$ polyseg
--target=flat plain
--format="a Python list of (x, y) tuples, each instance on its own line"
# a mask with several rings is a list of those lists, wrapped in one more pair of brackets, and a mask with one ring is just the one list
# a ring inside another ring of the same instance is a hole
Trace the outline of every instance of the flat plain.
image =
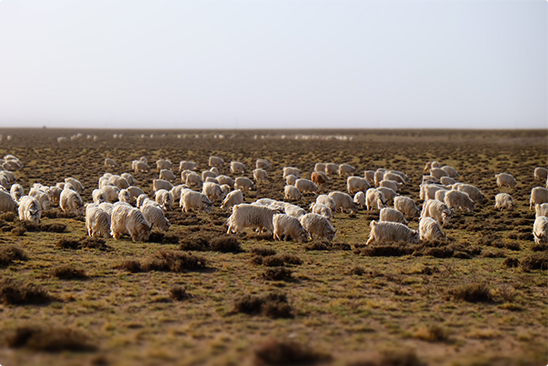
[[(471, 214), (457, 211), (446, 230), (448, 242), (425, 242), (413, 246), (391, 243), (366, 245), (371, 220), (378, 219), (378, 210), (360, 210), (355, 217), (338, 212), (332, 222), (338, 234), (332, 243), (316, 241), (305, 244), (272, 240), (272, 236), (248, 230), (238, 235), (226, 235), (227, 213), (216, 202), (211, 213), (182, 213), (177, 205), (165, 214), (173, 225), (167, 233), (154, 232), (149, 242), (134, 243), (127, 235), (120, 240), (87, 240), (83, 217), (64, 214), (56, 207), (44, 213), (39, 226), (27, 224), (10, 214), (0, 214), (0, 365), (239, 365), (284, 364), (375, 365), (544, 365), (548, 364), (547, 246), (534, 244), (532, 232), (535, 213), (528, 208), (531, 188), (547, 184), (533, 179), (534, 167), (548, 166), (547, 131), (370, 130), (266, 131), (117, 131), (99, 130), (3, 129), (0, 156), (13, 153), (25, 166), (14, 174), (26, 193), (33, 182), (52, 186), (70, 176), (79, 179), (85, 187), (84, 202), (92, 202), (91, 194), (102, 174), (130, 172), (144, 192), (152, 193), (152, 180), (159, 176), (154, 161), (164, 157), (177, 165), (182, 159), (198, 162), (198, 171), (209, 169), (207, 157), (214, 155), (246, 164), (249, 178), (258, 158), (267, 158), (272, 164), (268, 182), (244, 194), (246, 203), (264, 197), (283, 200), (282, 167), (295, 166), (308, 179), (317, 162), (350, 163), (361, 177), (364, 170), (382, 168), (405, 171), (412, 181), (401, 193), (423, 205), (418, 193), (425, 163), (433, 160), (455, 167), (461, 175), (458, 181), (476, 185), (488, 199)], [(512, 211), (494, 210), (494, 195), (500, 192), (511, 193), (518, 206)], [(495, 173), (510, 172), (519, 183), (514, 189), (496, 187)], [(147, 173), (132, 173), (131, 161), (146, 156), (152, 169)], [(332, 182), (319, 193), (346, 189), (346, 180), (332, 175)], [(27, 298), (17, 302), (8, 297), (13, 288), (27, 290)], [(296, 204), (307, 209), (317, 194), (305, 194)], [(119, 165), (109, 169), (102, 163), (109, 156)], [(227, 163), (220, 173), (230, 175)], [(59, 136), (69, 137), (68, 141), (57, 142)], [(417, 217), (409, 225), (417, 230)], [(69, 140), (79, 132), (83, 138)]]

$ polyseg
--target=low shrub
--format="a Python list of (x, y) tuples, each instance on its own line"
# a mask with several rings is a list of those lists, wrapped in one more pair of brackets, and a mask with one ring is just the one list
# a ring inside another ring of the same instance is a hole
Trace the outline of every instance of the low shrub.
[(0, 220), (1, 220), (9, 222), (13, 222), (18, 217), (16, 213), (12, 212), (6, 212), (1, 214), (0, 215)]
[(179, 243), (179, 239), (180, 240), (178, 236), (174, 234), (166, 234), (158, 232), (154, 232), (152, 233), (151, 233), (149, 238), (149, 242), (164, 244), (175, 244)]
[(276, 255), (276, 251), (274, 249), (263, 247), (256, 247), (258, 248), (254, 248), (251, 250), (251, 254), (254, 256), (262, 256), (260, 257), (271, 256)]
[(548, 267), (548, 252), (538, 252), (524, 258), (520, 262), (520, 266), (523, 270), (527, 271), (540, 269), (541, 270), (546, 270)]
[(88, 277), (83, 269), (78, 268), (71, 264), (66, 264), (53, 268), (51, 274), (55, 277), (65, 280), (78, 279), (84, 279)]
[(103, 239), (91, 237), (85, 237), (81, 239), (69, 238), (64, 238), (60, 239), (58, 243), (54, 246), (57, 248), (64, 249), (72, 249), (74, 250), (87, 248), (88, 249), (96, 249), (104, 251), (113, 250), (110, 246), (106, 245), (106, 243)]
[(11, 264), (16, 260), (27, 260), (28, 258), (25, 252), (20, 248), (14, 245), (8, 245), (0, 247), (0, 266), (7, 266)]
[(424, 366), (425, 364), (418, 357), (415, 351), (402, 349), (395, 349), (391, 350), (385, 350), (376, 354), (372, 356), (368, 359), (363, 361), (358, 361), (349, 363), (348, 366)]
[(87, 237), (81, 240), (80, 241), (80, 248), (97, 249), (103, 251), (109, 251), (113, 248), (107, 245), (106, 244), (105, 240), (99, 238), (91, 237)]
[(171, 250), (160, 250), (151, 256), (140, 261), (133, 259), (122, 261), (116, 268), (126, 270), (133, 273), (138, 272), (160, 271), (173, 272), (185, 272), (198, 270), (206, 268), (207, 262), (205, 258), (199, 257), (189, 253)]
[(11, 279), (5, 279), (0, 282), (0, 300), (6, 305), (17, 305), (40, 304), (48, 304), (55, 299), (51, 296), (45, 288), (28, 283), (20, 283)]
[(444, 342), (448, 340), (448, 336), (449, 334), (447, 330), (441, 326), (432, 324), (421, 328), (416, 331), (414, 335), (417, 338), (430, 342)]
[(260, 314), (272, 318), (293, 318), (292, 309), (288, 302), (286, 295), (282, 293), (272, 292), (261, 296), (259, 295), (246, 295), (236, 300), (234, 307), (233, 312), (238, 313), (243, 313), (251, 315), (258, 315)]
[(518, 267), (520, 263), (518, 259), (516, 258), (508, 257), (503, 261), (502, 265), (505, 267), (511, 268)]
[(80, 247), (80, 242), (77, 240), (73, 238), (63, 238), (59, 240), (55, 246), (56, 248), (69, 249), (79, 249)]
[(254, 353), (254, 363), (256, 366), (265, 365), (312, 365), (332, 360), (331, 355), (316, 351), (307, 346), (291, 341), (269, 340), (258, 346)]
[(456, 300), (461, 300), (474, 303), (481, 302), (487, 302), (485, 303), (493, 302), (493, 298), (490, 291), (488, 287), (485, 283), (471, 283), (462, 285), (449, 289), (448, 293)]
[(41, 231), (49, 232), (60, 233), (64, 232), (66, 228), (66, 224), (56, 223), (43, 224), (45, 223), (39, 225)]
[(548, 249), (548, 244), (542, 243), (538, 243), (540, 244), (534, 244), (531, 248), (531, 250), (536, 252), (539, 251), (547, 251)]
[(175, 285), (169, 290), (171, 299), (178, 301), (181, 301), (186, 300), (192, 297), (187, 291), (185, 287), (179, 285)]
[(77, 352), (84, 352), (97, 350), (95, 346), (91, 343), (89, 337), (81, 331), (69, 328), (47, 328), (28, 326), (23, 326), (17, 328), (9, 333), (5, 338), (6, 344), (9, 348), (27, 348), (35, 351), (54, 352), (62, 352), (66, 351)]
[(272, 256), (262, 257), (262, 264), (268, 267), (277, 267), (286, 265), (301, 265), (302, 261), (299, 257), (291, 254), (281, 254)]
[(263, 274), (262, 275), (265, 279), (275, 281), (292, 281), (294, 280), (292, 276), (292, 271), (284, 267), (274, 267), (272, 268), (267, 268)]
[(212, 251), (227, 253), (226, 252), (238, 253), (243, 251), (241, 247), (241, 243), (237, 238), (233, 236), (224, 235), (213, 238), (210, 242), (210, 247)]
[(141, 270), (141, 266), (139, 261), (134, 259), (125, 259), (115, 268), (126, 270), (132, 273), (140, 272)]

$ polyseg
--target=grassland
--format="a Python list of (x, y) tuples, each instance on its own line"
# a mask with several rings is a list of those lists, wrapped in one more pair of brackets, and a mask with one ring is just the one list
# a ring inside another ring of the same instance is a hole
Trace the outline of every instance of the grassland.
[[(356, 217), (337, 213), (333, 223), (339, 233), (332, 244), (276, 242), (269, 236), (248, 232), (228, 237), (224, 223), (229, 214), (216, 205), (210, 215), (173, 211), (166, 213), (173, 226), (166, 234), (156, 233), (148, 243), (133, 243), (129, 237), (101, 242), (86, 239), (83, 218), (62, 214), (58, 208), (46, 212), (39, 227), (19, 222), (12, 214), (0, 214), (0, 365), (240, 365), (313, 363), (339, 365), (544, 365), (548, 364), (547, 247), (534, 244), (531, 232), (534, 218), (528, 204), (530, 189), (544, 182), (533, 181), (533, 168), (548, 165), (546, 131), (246, 131), (222, 131), (226, 138), (214, 140), (212, 131), (145, 131), (157, 137), (140, 139), (141, 131), (124, 131), (123, 139), (112, 139), (112, 131), (5, 130), (0, 133), (14, 137), (0, 145), (0, 155), (14, 154), (24, 162), (24, 168), (14, 174), (25, 189), (37, 181), (50, 186), (70, 175), (80, 180), (87, 189), (83, 198), (88, 202), (101, 174), (130, 172), (130, 161), (145, 155), (151, 163), (160, 158), (197, 161), (200, 170), (206, 169), (209, 155), (219, 155), (226, 161), (239, 160), (251, 168), (257, 158), (265, 158), (273, 163), (268, 184), (246, 194), (246, 202), (263, 197), (283, 199), (282, 167), (295, 165), (308, 177), (316, 162), (350, 163), (361, 171), (383, 167), (406, 171), (413, 181), (402, 193), (420, 203), (418, 189), (425, 161), (435, 160), (457, 167), (462, 181), (478, 186), (488, 199), (472, 214), (457, 213), (446, 231), (449, 243), (428, 242), (412, 247), (386, 243), (365, 249), (370, 221), (378, 217), (378, 211), (360, 211)], [(519, 183), (514, 190), (501, 190), (512, 194), (519, 207), (512, 212), (493, 210), (494, 195), (499, 192), (493, 175), (500, 172), (512, 173)], [(279, 139), (296, 133), (352, 135), (352, 141)], [(133, 175), (139, 186), (150, 193), (157, 170)], [(55, 137), (78, 133), (98, 135), (98, 142), (82, 139), (59, 144)], [(345, 190), (345, 180), (336, 177), (324, 191)], [(120, 166), (111, 170), (102, 164), (105, 157), (112, 157)], [(316, 198), (311, 193), (296, 203), (305, 208)], [(416, 218), (409, 226), (418, 227)]]

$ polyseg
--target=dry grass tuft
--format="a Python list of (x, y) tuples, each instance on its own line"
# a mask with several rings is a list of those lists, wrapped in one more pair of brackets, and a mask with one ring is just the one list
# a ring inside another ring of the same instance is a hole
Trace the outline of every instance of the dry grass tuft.
[(497, 288), (496, 293), (499, 297), (501, 297), (503, 301), (508, 302), (513, 302), (515, 299), (517, 295), (515, 288), (509, 285), (504, 285)]
[(342, 250), (347, 251), (351, 250), (351, 246), (349, 244), (343, 243), (333, 243), (326, 240), (317, 240), (307, 243), (304, 247), (304, 249), (307, 250), (329, 251), (334, 250)]
[(51, 210), (46, 210), (41, 212), (41, 217), (44, 218), (48, 218), (53, 219), (58, 218), (59, 214), (58, 216), (59, 210), (57, 209), (49, 209)]
[(107, 245), (106, 244), (105, 240), (99, 238), (89, 237), (85, 237), (85, 238), (80, 240), (80, 248), (97, 249), (103, 251), (107, 251), (112, 250), (112, 247), (111, 247)]
[(441, 326), (432, 324), (433, 325), (428, 325), (417, 330), (414, 335), (417, 338), (430, 342), (447, 342), (449, 333), (448, 330)]
[(134, 259), (124, 259), (119, 265), (114, 268), (116, 268), (126, 270), (132, 273), (140, 272), (141, 270), (141, 266), (139, 261)]
[(158, 232), (152, 232), (149, 238), (149, 242), (164, 244), (178, 244), (179, 242), (179, 236), (178, 236), (174, 234), (166, 234)]
[(454, 252), (453, 250), (447, 247), (436, 247), (434, 248), (429, 248), (424, 251), (423, 250), (423, 255), (428, 256), (432, 256), (436, 258), (449, 258), (453, 256)]
[(507, 249), (517, 251), (521, 250), (521, 247), (519, 243), (514, 241), (508, 241), (510, 242), (506, 242), (504, 247)]
[(328, 251), (333, 249), (333, 247), (331, 243), (327, 241), (312, 241), (308, 243), (304, 246), (305, 251), (306, 250), (317, 250), (322, 251), (320, 250)]
[(192, 295), (188, 293), (185, 287), (179, 285), (175, 285), (169, 290), (171, 299), (178, 301), (183, 301), (191, 298), (193, 296)]
[(531, 250), (536, 252), (541, 251), (547, 251), (548, 249), (548, 244), (542, 243), (538, 243), (540, 244), (534, 244), (531, 248)]
[(486, 250), (488, 251), (482, 251), (482, 255), (481, 256), (485, 258), (505, 258), (506, 256), (504, 252), (499, 250), (500, 251), (492, 251)]
[(354, 266), (350, 271), (349, 273), (352, 275), (362, 276), (365, 272), (364, 268), (360, 266)]
[(276, 255), (276, 251), (274, 249), (263, 247), (256, 247), (258, 248), (254, 248), (251, 250), (251, 254), (255, 256), (259, 256), (263, 257)]
[(287, 265), (301, 265), (302, 261), (299, 257), (291, 254), (282, 254), (280, 255), (268, 256), (262, 258), (262, 265), (269, 267), (277, 267)]
[(26, 232), (39, 232), (40, 230), (40, 226), (37, 224), (31, 221), (25, 220), (18, 222), (17, 226), (24, 228)]
[(461, 285), (448, 290), (448, 293), (456, 300), (461, 300), (474, 303), (481, 302), (489, 303), (494, 301), (490, 291), (488, 287), (485, 283), (471, 283), (469, 284)]
[(520, 266), (519, 265), (519, 260), (516, 258), (508, 257), (503, 261), (502, 266), (505, 267), (512, 268)]
[(91, 237), (85, 237), (80, 239), (70, 238), (62, 238), (55, 246), (56, 248), (67, 249), (73, 249), (73, 250), (86, 248), (91, 249), (96, 249), (104, 251), (113, 250), (110, 246), (106, 245), (106, 243), (103, 239)]
[[(58, 209), (56, 218), (65, 218), (76, 219), (80, 216), (70, 212), (64, 212)], [(81, 214), (80, 217), (82, 217)]]
[(64, 232), (66, 228), (66, 225), (64, 224), (56, 223), (53, 223), (49, 224), (40, 224), (40, 226), (39, 226), (41, 231), (49, 232), (60, 233)]
[(368, 246), (361, 250), (361, 255), (368, 256), (400, 256), (409, 255), (413, 253), (415, 249), (413, 249), (404, 243), (400, 244), (396, 243), (392, 243), (388, 244), (376, 244)]
[(238, 253), (243, 251), (240, 241), (234, 236), (223, 235), (212, 239), (210, 242), (210, 247), (212, 251), (227, 253), (226, 252)]
[(240, 241), (238, 240), (236, 236), (228, 235), (219, 235), (215, 233), (199, 231), (191, 234), (180, 241), (180, 249), (187, 251), (191, 250), (198, 251), (214, 251), (228, 253), (226, 252), (238, 253), (243, 251)]
[(8, 222), (12, 222), (18, 217), (16, 213), (12, 212), (6, 212), (1, 214), (0, 215), (0, 220), (6, 221)]
[(55, 246), (56, 248), (69, 249), (79, 249), (80, 247), (80, 243), (78, 240), (74, 239), (69, 239), (63, 238), (59, 240), (59, 241)]
[(292, 276), (292, 271), (284, 267), (276, 267), (272, 268), (267, 268), (263, 274), (262, 275), (265, 279), (275, 281), (287, 281), (289, 282), (295, 280)]
[(481, 248), (471, 245), (467, 242), (456, 242), (448, 243), (441, 241), (425, 241), (418, 244), (412, 244), (401, 242), (392, 242), (373, 244), (362, 249), (357, 252), (365, 256), (403, 256), (407, 255), (422, 256), (432, 256), (436, 258), (453, 258), (468, 259), (481, 254)]
[(256, 265), (262, 265), (264, 257), (263, 256), (255, 255), (250, 260), (250, 262)]
[(193, 233), (180, 240), (180, 245), (179, 249), (187, 251), (193, 250), (194, 251), (207, 251), (211, 249), (209, 243), (212, 237), (212, 234), (208, 232), (199, 231), (194, 233)]
[(122, 261), (116, 268), (126, 270), (133, 273), (138, 272), (160, 271), (169, 272), (183, 272), (194, 271), (207, 268), (207, 263), (206, 258), (195, 256), (193, 254), (170, 250), (161, 250), (146, 259), (140, 261), (133, 259)]
[(270, 256), (262, 258), (262, 264), (269, 267), (282, 266), (286, 265), (285, 264), (285, 262), (281, 255), (278, 255), (274, 256)]
[(20, 226), (17, 226), (11, 230), (11, 234), (15, 236), (22, 236), (24, 235), (26, 231), (24, 227)]
[(379, 353), (373, 356), (368, 360), (353, 362), (348, 364), (348, 366), (426, 366), (426, 364), (420, 361), (415, 351), (409, 350), (393, 349), (395, 350), (386, 350)]
[(27, 326), (23, 327), (18, 327), (5, 337), (5, 343), (10, 348), (27, 348), (35, 351), (54, 352), (62, 352), (66, 351), (77, 352), (87, 352), (96, 350), (96, 346), (91, 344), (88, 336), (81, 331), (69, 328), (50, 328), (30, 327)]
[(276, 292), (272, 292), (261, 296), (259, 295), (246, 295), (236, 300), (232, 313), (243, 313), (251, 315), (258, 315), (260, 314), (272, 318), (293, 318), (292, 309), (288, 302), (286, 294)]
[(254, 352), (254, 363), (256, 366), (269, 365), (313, 365), (322, 362), (330, 361), (332, 359), (331, 355), (323, 353), (313, 350), (309, 347), (292, 341), (269, 340), (259, 346)]
[(9, 245), (0, 247), (0, 266), (7, 266), (13, 263), (14, 260), (27, 260), (28, 258), (25, 252), (20, 248), (14, 245)]
[(47, 290), (40, 286), (36, 286), (28, 283), (23, 284), (11, 279), (5, 279), (0, 282), (0, 300), (6, 305), (16, 305), (39, 304), (47, 304), (56, 299), (50, 295)]
[(88, 277), (83, 269), (78, 268), (71, 264), (66, 264), (53, 268), (51, 274), (55, 277), (65, 280), (78, 279), (84, 279), (88, 278)]
[(202, 257), (192, 255), (194, 254), (170, 250), (160, 250), (147, 259), (141, 262), (141, 269), (144, 271), (153, 271), (151, 270), (161, 271), (182, 272), (193, 271), (206, 268), (206, 259)]
[(539, 269), (542, 270), (546, 270), (548, 267), (548, 252), (542, 252), (540, 253), (535, 253), (521, 260), (520, 265), (523, 270), (528, 271)]
[(481, 235), (480, 233), (480, 237), (478, 240), (478, 244), (484, 246), (490, 246), (498, 248), (504, 248), (505, 244), (499, 236), (495, 234), (491, 233), (482, 233)]

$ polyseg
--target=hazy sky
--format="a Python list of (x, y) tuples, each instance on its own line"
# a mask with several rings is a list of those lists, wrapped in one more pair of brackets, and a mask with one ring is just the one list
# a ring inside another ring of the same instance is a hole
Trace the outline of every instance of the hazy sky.
[(316, 1), (229, 1), (99, 1), (4, 1), (0, 2), (0, 127), (25, 126), (123, 128), (440, 128), (547, 128), (548, 112), (548, 3), (544, 0), (498, 1)]

